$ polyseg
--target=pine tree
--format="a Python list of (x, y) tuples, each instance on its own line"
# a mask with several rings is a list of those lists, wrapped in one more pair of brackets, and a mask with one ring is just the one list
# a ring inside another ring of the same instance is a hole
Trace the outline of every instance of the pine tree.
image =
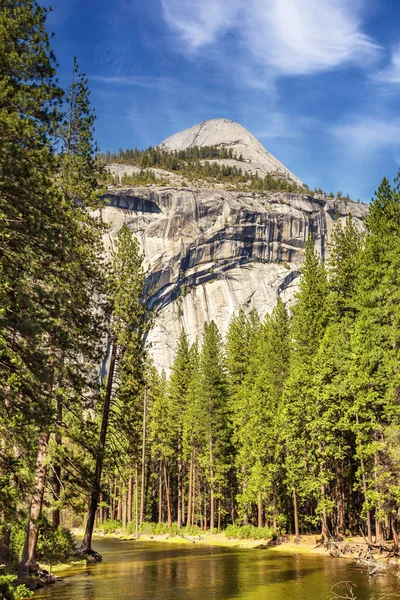
[(174, 439), (176, 446), (175, 452), (177, 463), (178, 478), (177, 501), (177, 522), (178, 528), (181, 528), (183, 519), (182, 503), (184, 491), (183, 488), (183, 420), (186, 409), (188, 388), (190, 383), (191, 375), (191, 367), (189, 353), (189, 347), (186, 335), (183, 330), (179, 339), (168, 387), (168, 393), (172, 414), (172, 421), (174, 425)]
[(209, 491), (210, 516), (209, 521), (210, 532), (213, 532), (215, 524), (215, 503), (217, 490), (224, 486), (224, 479), (227, 467), (228, 433), (227, 424), (229, 417), (227, 408), (225, 362), (224, 361), (222, 339), (215, 322), (212, 321), (204, 326), (204, 335), (199, 364), (198, 384), (201, 391), (201, 404), (198, 408), (202, 438), (202, 444), (199, 455), (199, 461), (204, 471)]
[(376, 541), (381, 542), (383, 538), (383, 522), (391, 517), (394, 534), (396, 536), (398, 505), (390, 490), (398, 476), (397, 465), (390, 460), (388, 454), (388, 439), (393, 439), (393, 426), (398, 423), (399, 357), (398, 347), (399, 311), (399, 278), (400, 254), (398, 242), (400, 231), (400, 192), (398, 184), (393, 189), (385, 178), (379, 188), (371, 205), (366, 223), (367, 235), (360, 263), (360, 272), (357, 299), (358, 312), (352, 338), (353, 367), (351, 371), (351, 383), (354, 396), (354, 415), (353, 426), (357, 441), (357, 457), (360, 467), (360, 485), (364, 494), (364, 514), (367, 518), (368, 533), (371, 537), (371, 526), (368, 522), (371, 510), (375, 511)]
[[(299, 537), (299, 501), (303, 498), (318, 495), (318, 484), (315, 460), (315, 454), (310, 453), (308, 445), (309, 438), (308, 429), (311, 420), (310, 407), (312, 385), (313, 363), (326, 323), (326, 302), (327, 290), (325, 269), (314, 248), (313, 240), (310, 236), (305, 247), (305, 253), (301, 271), (302, 277), (295, 307), (291, 333), (293, 339), (290, 366), (290, 373), (284, 395), (285, 447), (286, 456), (285, 463), (287, 484), (292, 493), (295, 531), (295, 536)], [(325, 521), (323, 517), (323, 534), (325, 534)]]
[(108, 348), (109, 352), (109, 360), (106, 387), (104, 393), (99, 441), (96, 457), (96, 462), (89, 507), (89, 513), (84, 537), (81, 548), (82, 552), (91, 553), (91, 541), (101, 489), (101, 479), (111, 404), (113, 397), (113, 388), (118, 364), (122, 379), (132, 372), (136, 375), (143, 356), (145, 339), (150, 323), (148, 312), (144, 300), (145, 273), (142, 266), (143, 258), (139, 251), (138, 241), (133, 237), (127, 226), (123, 225), (118, 235), (109, 284), (110, 294), (110, 313), (111, 317)]

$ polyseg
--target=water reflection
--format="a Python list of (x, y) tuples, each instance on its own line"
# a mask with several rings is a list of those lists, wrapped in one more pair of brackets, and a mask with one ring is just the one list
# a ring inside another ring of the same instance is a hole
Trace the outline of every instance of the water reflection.
[(370, 577), (348, 562), (323, 556), (297, 555), (286, 555), (266, 550), (240, 550), (159, 543), (125, 542), (114, 540), (96, 541), (95, 548), (103, 554), (104, 562), (80, 571), (71, 572), (62, 583), (35, 594), (35, 600), (160, 600), (258, 600), (264, 598), (271, 600), (329, 600), (331, 586), (338, 581), (350, 580), (357, 584), (357, 595), (360, 600), (396, 591), (397, 580), (389, 576)]

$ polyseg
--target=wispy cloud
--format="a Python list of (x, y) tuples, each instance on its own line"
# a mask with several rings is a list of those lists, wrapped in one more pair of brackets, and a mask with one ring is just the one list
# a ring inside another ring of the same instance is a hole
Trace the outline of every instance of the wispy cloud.
[[(271, 76), (315, 74), (350, 64), (366, 67), (380, 55), (381, 48), (362, 29), (363, 2), (359, 0), (268, 0), (230, 0), (228, 11), (226, 0), (161, 0), (165, 19), (169, 26), (179, 34), (185, 49), (195, 52), (205, 51), (206, 47), (220, 45), (224, 35), (230, 32), (238, 41), (237, 52), (244, 51), (254, 64), (267, 70)], [(224, 62), (224, 54), (220, 53), (220, 61)]]
[(390, 64), (385, 68), (381, 70), (376, 72), (372, 75), (372, 79), (376, 82), (380, 84), (384, 83), (391, 84), (400, 85), (400, 46), (395, 46), (392, 52)]
[(273, 111), (267, 111), (262, 120), (264, 127), (263, 129), (255, 131), (254, 134), (259, 140), (270, 140), (275, 138), (282, 139), (295, 139), (304, 137), (306, 131), (315, 125), (314, 120), (310, 118), (297, 115), (287, 115), (281, 112), (272, 110)]
[(364, 116), (334, 127), (329, 130), (341, 147), (343, 152), (351, 154), (354, 158), (366, 160), (370, 158), (376, 160), (377, 153), (389, 149), (393, 151), (400, 148), (400, 118), (389, 119), (379, 119), (369, 116)]
[(169, 26), (176, 30), (190, 49), (195, 50), (200, 48), (205, 45), (212, 43), (232, 27), (236, 22), (237, 16), (242, 4), (242, 0), (230, 0), (229, 5), (223, 0), (161, 0), (165, 18)]
[(175, 87), (176, 83), (173, 79), (166, 77), (135, 76), (102, 76), (94, 75), (90, 77), (90, 81), (95, 81), (109, 85), (122, 85), (135, 86), (143, 88), (171, 88)]

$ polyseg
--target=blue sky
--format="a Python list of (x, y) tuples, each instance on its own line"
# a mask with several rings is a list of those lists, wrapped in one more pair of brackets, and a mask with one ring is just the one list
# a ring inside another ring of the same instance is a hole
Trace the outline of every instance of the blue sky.
[(311, 187), (344, 192), (368, 202), (384, 175), (393, 180), (400, 167), (400, 3), (395, 0), (55, 0), (48, 24), (55, 36), (53, 45), (59, 64), (60, 81), (66, 86), (70, 78), (73, 55), (77, 56), (81, 69), (88, 75), (97, 116), (96, 137), (102, 150), (155, 145), (173, 133), (209, 118), (224, 117), (240, 122), (292, 171)]

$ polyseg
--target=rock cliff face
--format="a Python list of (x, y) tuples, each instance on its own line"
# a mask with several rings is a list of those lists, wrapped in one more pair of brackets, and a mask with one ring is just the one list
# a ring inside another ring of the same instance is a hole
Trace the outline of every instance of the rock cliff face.
[(309, 233), (313, 235), (319, 252), (326, 256), (327, 246), (335, 215), (344, 218), (350, 210), (360, 225), (366, 210), (362, 205), (316, 200), (310, 197), (281, 193), (263, 195), (201, 189), (143, 188), (109, 191), (107, 195), (108, 206), (102, 210), (104, 221), (110, 225), (109, 245), (124, 222), (141, 242), (149, 272), (147, 284), (151, 297), (150, 303), (158, 312), (156, 324), (150, 336), (153, 357), (157, 366), (169, 370), (179, 335), (183, 327), (192, 342), (201, 335), (204, 321), (214, 319), (224, 335), (231, 315), (242, 306), (246, 309), (255, 308), (262, 316), (271, 311), (279, 294), (288, 304), (292, 301), (299, 282), (299, 268), (302, 258), (304, 245)]
[[(109, 247), (124, 222), (138, 238), (145, 254), (148, 271), (147, 285), (151, 304), (157, 312), (156, 324), (150, 335), (152, 355), (157, 366), (169, 370), (181, 330), (185, 330), (191, 342), (201, 338), (204, 321), (214, 319), (224, 336), (232, 314), (242, 307), (249, 311), (253, 306), (262, 317), (272, 310), (279, 294), (290, 306), (299, 283), (299, 270), (306, 241), (310, 232), (322, 257), (327, 254), (329, 237), (336, 217), (343, 219), (351, 211), (360, 229), (367, 209), (364, 205), (310, 197), (304, 194), (235, 192), (218, 189), (180, 187), (174, 183), (172, 187), (147, 187), (131, 189), (110, 188), (106, 195), (107, 206), (102, 210), (103, 220), (111, 226), (107, 241)], [(279, 161), (270, 155), (253, 136), (238, 124), (219, 119), (201, 124), (170, 138), (163, 143), (168, 149), (181, 149), (191, 145), (226, 145), (241, 153), (249, 166), (279, 173), (298, 181)]]

